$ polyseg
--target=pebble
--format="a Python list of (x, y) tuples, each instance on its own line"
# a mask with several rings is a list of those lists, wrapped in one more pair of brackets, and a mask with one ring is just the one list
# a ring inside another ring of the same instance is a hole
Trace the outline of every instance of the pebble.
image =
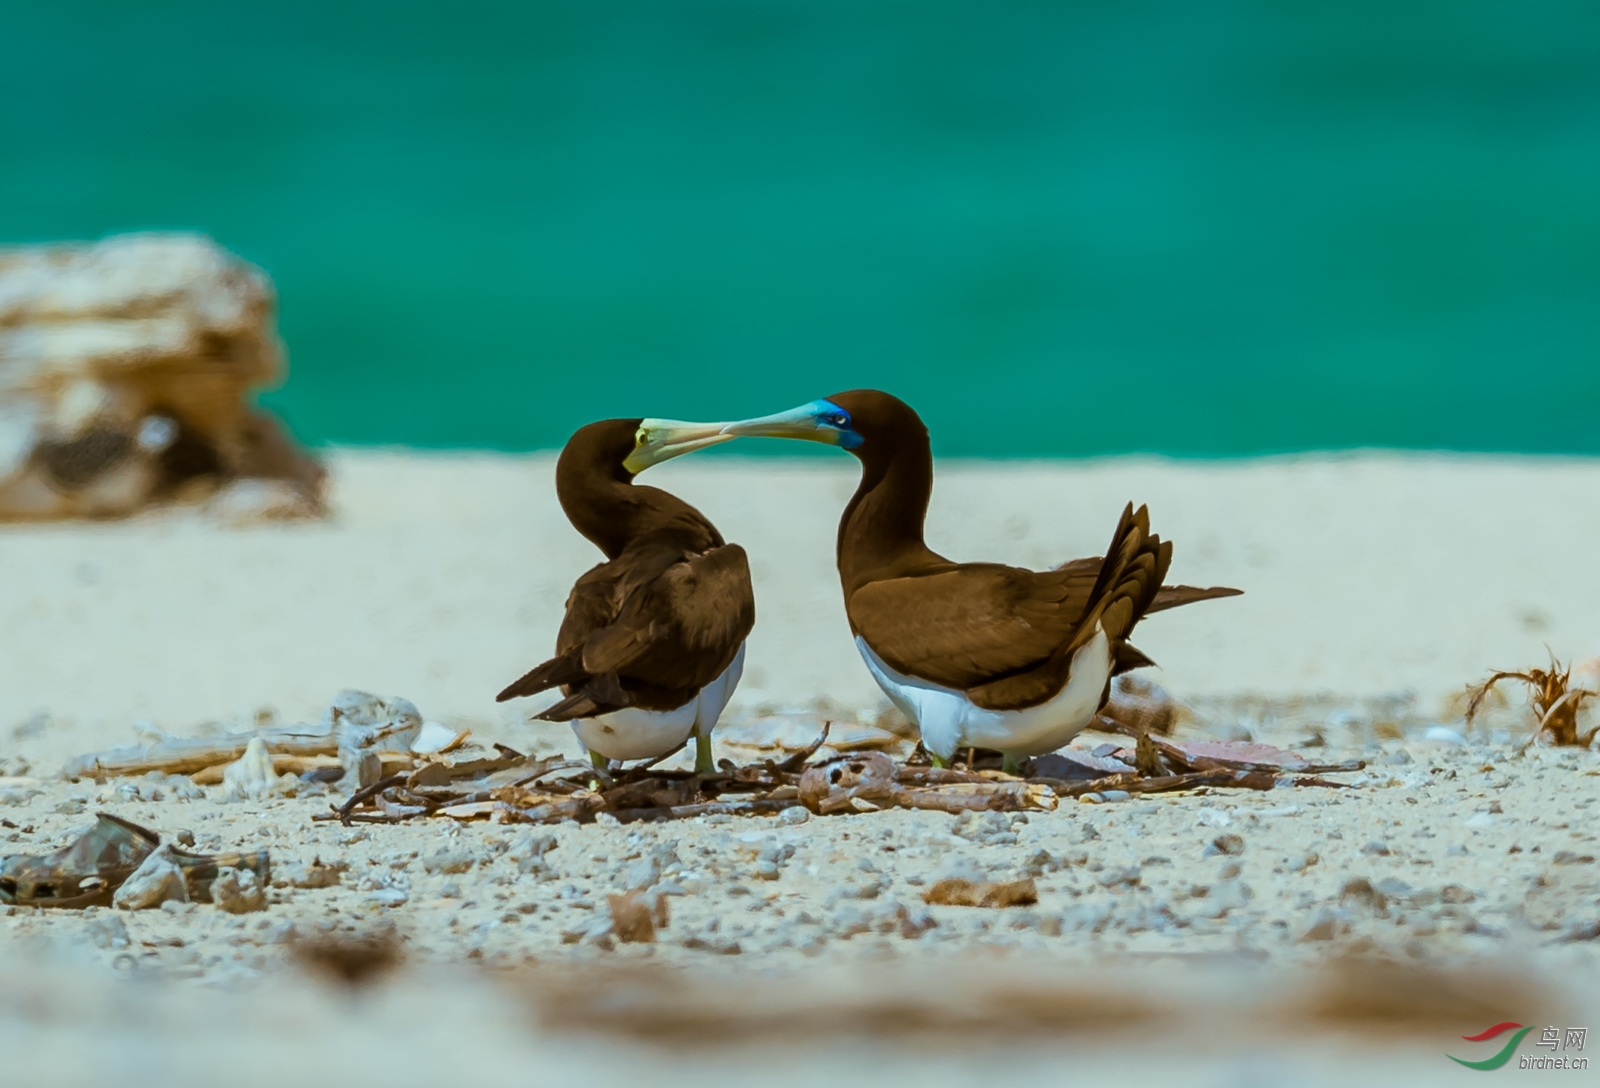
[(231, 914), (242, 914), (265, 909), (265, 889), (258, 883), (255, 872), (248, 869), (222, 868), (211, 886), (212, 901), (221, 910)]
[(171, 859), (170, 847), (162, 846), (148, 856), (140, 866), (118, 889), (114, 897), (114, 905), (121, 909), (133, 910), (157, 908), (169, 900), (188, 902), (188, 890), (182, 872)]
[(1491, 827), (1495, 824), (1494, 816), (1488, 812), (1478, 812), (1467, 818), (1465, 826), (1472, 829), (1479, 830)]
[(116, 913), (97, 912), (97, 916), (89, 920), (86, 930), (89, 939), (95, 947), (107, 950), (118, 950), (129, 947), (131, 940), (125, 923)]
[(1387, 896), (1364, 878), (1354, 878), (1347, 881), (1341, 888), (1339, 900), (1342, 907), (1362, 909), (1379, 916), (1387, 916)]
[(800, 826), (811, 819), (811, 813), (802, 806), (794, 806), (781, 811), (777, 818), (779, 823), (786, 826)]
[(1243, 838), (1236, 834), (1223, 834), (1213, 839), (1203, 852), (1203, 856), (1207, 857), (1219, 855), (1235, 856), (1244, 853), (1245, 845)]
[(272, 874), (272, 883), (278, 887), (288, 886), (305, 889), (317, 889), (337, 886), (348, 867), (345, 862), (323, 863), (319, 857), (309, 864), (302, 862), (290, 862), (280, 867), (274, 867)]
[(1247, 902), (1253, 898), (1253, 892), (1249, 886), (1240, 879), (1234, 878), (1221, 881), (1211, 887), (1200, 912), (1202, 917), (1215, 918), (1222, 918), (1231, 911), (1243, 908)]
[(1375, 840), (1369, 842), (1361, 848), (1361, 854), (1368, 856), (1389, 856), (1391, 853), (1390, 847), (1385, 842)]
[(1137, 867), (1126, 867), (1106, 873), (1097, 880), (1100, 885), (1108, 888), (1131, 887), (1138, 886), (1142, 879), (1140, 871)]
[(1300, 938), (1301, 942), (1315, 942), (1330, 941), (1349, 930), (1349, 924), (1339, 915), (1326, 909), (1322, 909), (1312, 924)]
[(369, 901), (379, 906), (388, 908), (401, 906), (408, 902), (409, 896), (408, 891), (396, 886), (381, 887), (370, 893), (368, 897)]
[(452, 875), (468, 872), (478, 861), (472, 854), (462, 851), (443, 851), (422, 859), (423, 869), (430, 873), (440, 873)]
[(624, 893), (645, 890), (658, 883), (661, 875), (661, 863), (654, 855), (637, 859), (624, 871), (621, 881), (621, 888)]

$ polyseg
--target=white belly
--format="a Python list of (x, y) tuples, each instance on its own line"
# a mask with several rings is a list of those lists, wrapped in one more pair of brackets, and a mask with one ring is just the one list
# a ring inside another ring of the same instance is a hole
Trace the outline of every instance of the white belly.
[(741, 645), (729, 667), (715, 680), (701, 689), (694, 698), (676, 709), (665, 711), (651, 711), (634, 708), (625, 708), (592, 718), (572, 720), (571, 725), (582, 745), (610, 759), (625, 760), (655, 758), (683, 745), (693, 732), (709, 735), (739, 683), (745, 656), (745, 646)]
[(858, 636), (855, 642), (871, 674), (898, 709), (919, 726), (926, 750), (948, 761), (960, 747), (982, 747), (1022, 756), (1040, 755), (1061, 748), (1093, 720), (1111, 673), (1112, 661), (1109, 640), (1098, 624), (1093, 638), (1073, 655), (1067, 685), (1049, 701), (1023, 710), (1001, 711), (977, 707), (964, 692), (903, 675), (890, 667)]

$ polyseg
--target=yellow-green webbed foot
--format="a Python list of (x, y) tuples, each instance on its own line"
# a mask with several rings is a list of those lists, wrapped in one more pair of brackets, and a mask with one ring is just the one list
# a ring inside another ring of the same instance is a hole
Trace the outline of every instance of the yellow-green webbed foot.
[(695, 734), (696, 750), (695, 775), (703, 777), (709, 777), (714, 775), (718, 772), (713, 759), (711, 738), (708, 732), (697, 732)]

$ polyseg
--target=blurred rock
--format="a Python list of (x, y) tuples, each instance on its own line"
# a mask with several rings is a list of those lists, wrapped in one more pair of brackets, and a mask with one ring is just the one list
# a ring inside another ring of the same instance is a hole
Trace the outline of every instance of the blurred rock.
[(158, 908), (168, 901), (185, 903), (190, 900), (187, 885), (182, 871), (172, 859), (170, 847), (162, 846), (150, 854), (140, 866), (115, 893), (114, 903), (119, 909), (134, 910)]
[(265, 890), (257, 880), (255, 873), (248, 869), (223, 868), (211, 886), (212, 902), (221, 910), (231, 914), (243, 914), (265, 909)]
[[(252, 391), (281, 379), (283, 351), (274, 327), (274, 294), (265, 275), (200, 236), (125, 235), (94, 243), (0, 250), (0, 519), (125, 516), (157, 502), (218, 497), (221, 512), (234, 521), (250, 517), (310, 516), (322, 513), (323, 469), (291, 441), (275, 421), (251, 406)], [(239, 481), (271, 482), (263, 489), (235, 492)]]

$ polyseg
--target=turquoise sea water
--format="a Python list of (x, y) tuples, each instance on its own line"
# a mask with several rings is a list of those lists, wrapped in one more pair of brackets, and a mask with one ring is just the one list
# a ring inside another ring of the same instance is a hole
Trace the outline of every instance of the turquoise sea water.
[(268, 398), (307, 440), (527, 449), (553, 446), (588, 418), (642, 414), (711, 418), (763, 413), (859, 384), (891, 388), (923, 410), (941, 453), (1038, 456), (1148, 450), (1195, 456), (1358, 445), (1600, 453), (1600, 6), (1589, 0), (1325, 0), (1099, 4), (867, 0), (239, 3), (0, 0), (0, 242), (40, 241), (146, 228), (201, 229), (266, 268), (278, 282), (292, 377)]

